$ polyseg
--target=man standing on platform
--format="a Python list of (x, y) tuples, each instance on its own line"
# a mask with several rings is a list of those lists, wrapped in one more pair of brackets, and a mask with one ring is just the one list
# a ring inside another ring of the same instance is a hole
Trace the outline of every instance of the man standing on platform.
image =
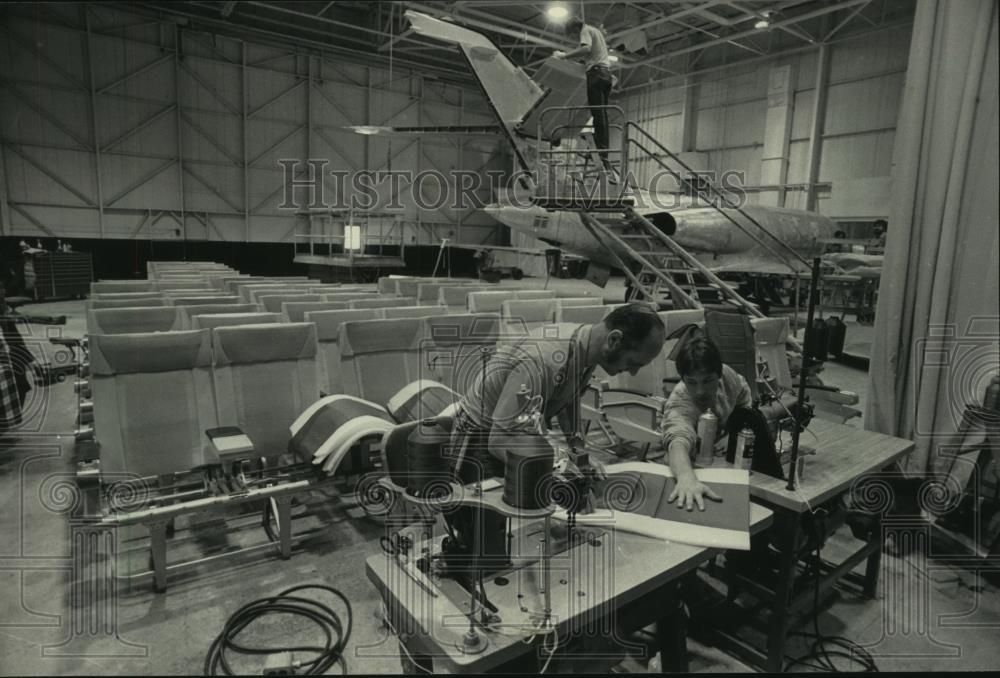
[(598, 149), (598, 153), (606, 170), (611, 170), (608, 160), (608, 152), (610, 136), (607, 108), (614, 80), (610, 70), (610, 56), (602, 30), (584, 23), (579, 17), (575, 16), (569, 19), (566, 25), (566, 35), (579, 42), (579, 47), (567, 53), (557, 51), (552, 55), (558, 58), (572, 59), (583, 57), (587, 78), (587, 95), (593, 121), (595, 143)]

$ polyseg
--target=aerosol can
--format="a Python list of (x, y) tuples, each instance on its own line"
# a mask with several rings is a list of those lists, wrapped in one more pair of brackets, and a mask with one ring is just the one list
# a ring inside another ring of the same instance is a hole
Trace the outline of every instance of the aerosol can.
[(714, 447), (717, 429), (717, 418), (710, 410), (706, 410), (699, 418), (697, 428), (699, 449), (698, 447), (697, 463), (702, 467), (707, 467), (712, 465), (714, 460)]
[(755, 436), (752, 430), (748, 427), (744, 427), (738, 434), (733, 466), (739, 469), (751, 470), (755, 441)]

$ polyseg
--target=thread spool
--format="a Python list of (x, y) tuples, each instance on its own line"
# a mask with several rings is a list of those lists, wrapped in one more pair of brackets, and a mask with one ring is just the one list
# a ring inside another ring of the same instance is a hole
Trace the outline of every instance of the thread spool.
[(516, 508), (531, 510), (542, 508), (547, 505), (546, 494), (546, 485), (550, 482), (554, 461), (554, 450), (544, 438), (534, 435), (515, 434), (503, 443), (505, 463), (504, 502)]
[(434, 419), (425, 419), (408, 435), (406, 449), (407, 478), (406, 490), (415, 497), (422, 497), (430, 484), (440, 487), (449, 480), (448, 465), (444, 455), (444, 450), (449, 441), (450, 435), (440, 427)]

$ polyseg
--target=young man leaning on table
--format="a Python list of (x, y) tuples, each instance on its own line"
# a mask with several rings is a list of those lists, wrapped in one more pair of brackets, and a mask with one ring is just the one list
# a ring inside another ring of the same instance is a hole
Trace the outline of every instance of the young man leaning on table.
[(723, 364), (718, 348), (708, 338), (694, 337), (683, 343), (674, 362), (682, 381), (670, 393), (661, 423), (663, 446), (667, 451), (663, 459), (675, 475), (677, 483), (668, 500), (691, 511), (696, 504), (703, 511), (705, 498), (720, 501), (720, 497), (695, 477), (692, 461), (697, 451), (697, 428), (699, 416), (708, 409), (716, 416), (718, 422), (716, 442), (726, 433), (725, 424), (736, 407), (752, 407), (750, 388), (745, 379), (731, 368)]

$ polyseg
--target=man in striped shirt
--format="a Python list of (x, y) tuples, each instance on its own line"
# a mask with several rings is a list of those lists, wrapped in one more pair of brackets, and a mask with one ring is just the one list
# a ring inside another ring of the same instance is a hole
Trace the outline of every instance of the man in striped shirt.
[[(539, 436), (552, 419), (556, 420), (572, 451), (572, 462), (582, 467), (590, 466), (581, 437), (581, 398), (597, 366), (611, 376), (624, 372), (634, 375), (658, 356), (665, 339), (665, 329), (661, 318), (647, 304), (633, 303), (615, 309), (602, 321), (595, 324), (563, 324), (546, 326), (527, 336), (499, 341), (496, 350), (481, 369), (475, 370), (456, 411), (450, 444), (454, 473), (459, 483), (468, 484), (494, 476), (504, 476), (503, 440), (513, 432)], [(478, 526), (481, 531), (479, 544), (483, 566), (504, 565), (507, 557), (505, 518), (489, 511), (461, 508), (444, 516), (461, 543), (456, 553), (471, 553), (474, 529)]]

